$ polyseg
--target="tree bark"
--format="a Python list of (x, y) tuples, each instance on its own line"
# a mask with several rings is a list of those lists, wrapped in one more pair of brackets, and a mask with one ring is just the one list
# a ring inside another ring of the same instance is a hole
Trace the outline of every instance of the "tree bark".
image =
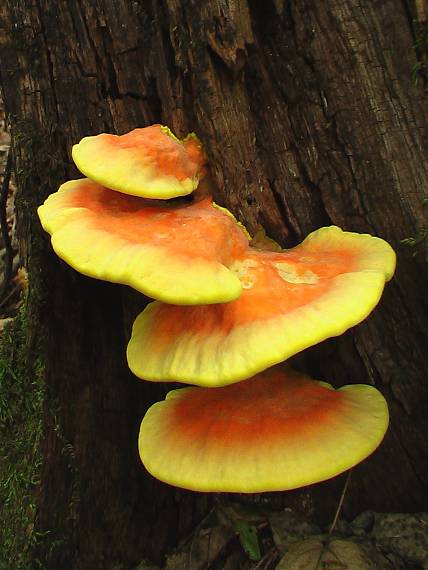
[[(397, 273), (372, 317), (341, 337), (327, 341), (294, 359), (298, 367), (337, 386), (350, 383), (372, 383), (384, 393), (390, 406), (391, 428), (381, 448), (356, 470), (344, 505), (348, 517), (362, 510), (428, 510), (428, 383), (428, 299), (426, 292), (428, 266), (425, 258), (399, 246), (402, 239), (416, 234), (426, 222), (422, 201), (428, 187), (427, 101), (422, 84), (415, 85), (411, 77), (418, 58), (413, 46), (417, 32), (413, 7), (404, 0), (362, 0), (314, 2), (307, 0), (227, 0), (209, 3), (195, 0), (132, 1), (120, 0), (5, 0), (0, 15), (0, 71), (5, 103), (11, 125), (19, 189), (18, 218), (22, 255), (30, 270), (30, 286), (41, 286), (38, 319), (32, 326), (46, 336), (46, 400), (42, 487), (38, 502), (38, 530), (50, 532), (37, 553), (48, 568), (132, 568), (144, 557), (158, 561), (204, 514), (212, 497), (174, 489), (147, 476), (139, 462), (136, 447), (139, 422), (150, 403), (162, 398), (167, 388), (137, 381), (127, 369), (124, 354), (132, 321), (146, 300), (123, 287), (98, 282), (82, 277), (55, 258), (36, 220), (35, 208), (65, 180), (79, 176), (70, 158), (71, 146), (85, 136), (102, 132), (122, 133), (157, 122), (167, 124), (180, 137), (193, 130), (204, 143), (216, 186), (216, 200), (229, 208), (253, 233), (260, 225), (283, 246), (293, 246), (319, 226), (334, 224), (351, 231), (372, 233), (389, 241), (398, 253)], [(268, 495), (269, 502), (275, 506), (293, 505), (324, 521), (331, 516), (342, 478), (297, 492)]]

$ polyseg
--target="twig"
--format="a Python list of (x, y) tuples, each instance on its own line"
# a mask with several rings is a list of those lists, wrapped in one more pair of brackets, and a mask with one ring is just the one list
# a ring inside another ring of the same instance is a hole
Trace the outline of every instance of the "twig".
[[(325, 543), (322, 548), (316, 565), (315, 570), (319, 569), (323, 556), (326, 550), (329, 550), (329, 545), (331, 538), (332, 533), (333, 533), (342, 509), (343, 504), (349, 484), (350, 479), (351, 477), (352, 469), (350, 469), (347, 474), (345, 482), (333, 520), (329, 528), (328, 535)], [(337, 556), (333, 553), (337, 557)]]
[(1, 234), (5, 248), (5, 269), (3, 279), (0, 288), (0, 299), (5, 294), (8, 288), (10, 280), (12, 276), (13, 260), (13, 250), (7, 224), (7, 209), (6, 209), (10, 183), (12, 168), (12, 151), (9, 149), (3, 177), (3, 181), (0, 188), (0, 222)]
[(333, 532), (337, 523), (340, 513), (341, 512), (344, 500), (349, 484), (351, 476), (352, 470), (353, 469), (350, 469), (347, 474), (346, 480), (344, 485), (335, 515), (331, 525), (329, 529), (328, 533), (330, 536)]

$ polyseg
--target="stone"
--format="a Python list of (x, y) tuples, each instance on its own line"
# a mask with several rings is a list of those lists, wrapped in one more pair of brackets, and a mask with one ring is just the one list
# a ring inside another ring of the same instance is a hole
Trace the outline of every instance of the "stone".
[(378, 544), (387, 551), (397, 554), (409, 562), (420, 565), (424, 570), (428, 570), (428, 513), (420, 512), (422, 513), (406, 514), (395, 513), (391, 514), (375, 513), (375, 522), (372, 535)]
[(317, 567), (324, 570), (397, 570), (395, 566), (369, 542), (360, 543), (347, 539), (334, 538), (329, 541), (324, 540), (320, 537), (313, 537), (297, 542), (290, 546), (288, 551), (276, 567), (276, 570), (313, 570)]

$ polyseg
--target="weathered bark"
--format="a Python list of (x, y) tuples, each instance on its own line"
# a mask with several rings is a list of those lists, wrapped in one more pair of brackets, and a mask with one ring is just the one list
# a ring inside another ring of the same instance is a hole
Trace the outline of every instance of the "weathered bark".
[[(373, 383), (387, 396), (391, 412), (391, 428), (382, 448), (355, 472), (344, 509), (349, 516), (367, 507), (383, 511), (428, 509), (428, 383), (427, 261), (400, 247), (400, 239), (413, 235), (425, 223), (422, 201), (428, 187), (426, 162), (428, 110), (422, 87), (413, 85), (410, 75), (415, 64), (413, 8), (403, 0), (336, 2), (230, 0), (204, 3), (196, 0), (129, 1), (6, 0), (1, 11), (1, 79), (13, 136), (20, 195), (19, 224), (22, 251), (34, 273), (37, 263), (44, 278), (43, 311), (39, 325), (47, 332), (46, 382), (50, 392), (46, 407), (43, 480), (38, 519), (39, 529), (52, 531), (49, 554), (47, 545), (38, 552), (49, 568), (130, 568), (144, 557), (159, 559), (206, 510), (210, 497), (174, 490), (149, 478), (140, 466), (135, 449), (138, 424), (148, 405), (166, 390), (136, 381), (127, 370), (124, 357), (130, 324), (144, 300), (126, 289), (83, 278), (55, 259), (35, 220), (35, 207), (63, 181), (78, 175), (70, 159), (70, 147), (83, 136), (104, 131), (120, 133), (156, 122), (168, 124), (179, 137), (194, 130), (204, 143), (217, 187), (216, 199), (227, 206), (252, 232), (260, 225), (283, 246), (296, 245), (311, 229), (335, 223), (346, 229), (380, 235), (398, 250), (398, 271), (374, 314), (356, 329), (305, 352), (295, 360), (302, 369), (338, 385), (355, 382)], [(321, 519), (330, 516), (338, 481), (331, 481), (305, 491), (271, 496), (273, 503), (298, 505)]]

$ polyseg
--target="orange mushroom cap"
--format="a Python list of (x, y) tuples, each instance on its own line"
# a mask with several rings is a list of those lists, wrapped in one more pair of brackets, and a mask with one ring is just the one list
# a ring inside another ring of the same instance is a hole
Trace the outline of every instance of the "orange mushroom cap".
[(221, 388), (184, 388), (169, 392), (165, 401), (156, 403), (150, 408), (142, 421), (139, 438), (140, 459), (151, 474), (164, 482), (195, 491), (236, 492), (247, 493), (288, 490), (329, 479), (352, 467), (370, 455), (382, 441), (388, 425), (388, 407), (383, 397), (374, 387), (366, 385), (351, 385), (335, 390), (327, 383), (310, 380), (297, 372), (270, 369), (244, 382)]
[(140, 198), (124, 195), (101, 186), (87, 179), (68, 181), (37, 210), (44, 229), (52, 235), (52, 245), (58, 255), (79, 272), (99, 279), (126, 284), (152, 297), (169, 303), (182, 304), (218, 303), (236, 299), (241, 293), (242, 287), (239, 278), (227, 267), (248, 247), (248, 238), (232, 217), (215, 207), (209, 198), (191, 204), (158, 206)]
[(334, 226), (315, 231), (297, 247), (280, 253), (261, 251), (248, 248), (246, 254), (230, 267), (241, 279), (243, 291), (239, 299), (229, 303), (206, 306), (182, 307), (152, 303), (137, 317), (128, 349), (128, 365), (138, 377), (152, 381), (177, 381), (206, 386), (221, 386), (242, 380), (299, 352), (329, 337), (339, 335), (365, 318), (378, 303), (386, 281), (392, 276), (395, 264), (395, 255), (391, 247), (380, 238), (345, 232)]
[(73, 159), (80, 171), (89, 178), (107, 187), (127, 194), (149, 198), (166, 199), (189, 194), (197, 188), (200, 179), (203, 175), (205, 159), (201, 144), (195, 134), (190, 134), (182, 142), (167, 128), (158, 124), (143, 128), (139, 128), (120, 136), (105, 133), (84, 138), (72, 148)]

